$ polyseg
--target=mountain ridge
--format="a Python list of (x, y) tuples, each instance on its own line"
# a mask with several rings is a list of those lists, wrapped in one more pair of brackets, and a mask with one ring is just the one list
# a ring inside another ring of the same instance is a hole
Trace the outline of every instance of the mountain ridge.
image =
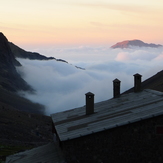
[(132, 46), (139, 47), (148, 47), (155, 48), (162, 47), (162, 45), (161, 44), (147, 43), (144, 42), (140, 40), (135, 39), (133, 40), (127, 40), (120, 42), (119, 42), (114, 45), (110, 47), (114, 49), (117, 48), (121, 48), (122, 49), (127, 48), (131, 48)]
[(47, 57), (44, 55), (40, 54), (36, 52), (33, 52), (27, 51), (23, 49), (11, 42), (8, 42), (9, 45), (13, 54), (14, 54), (15, 58), (29, 59), (32, 60), (56, 60), (56, 61), (68, 63), (68, 62), (62, 59), (57, 59), (53, 57)]
[(34, 60), (51, 60), (56, 58), (53, 57), (47, 57), (36, 52), (32, 52), (26, 51), (23, 49), (19, 47), (13, 43), (12, 42), (8, 42), (8, 43), (10, 47), (12, 52), (16, 58), (20, 58)]

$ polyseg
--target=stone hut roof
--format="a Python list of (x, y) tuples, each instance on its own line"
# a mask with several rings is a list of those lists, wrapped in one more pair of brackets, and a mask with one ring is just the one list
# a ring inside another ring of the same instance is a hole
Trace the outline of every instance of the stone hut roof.
[(153, 117), (163, 114), (163, 93), (161, 92), (148, 89), (135, 93), (122, 94), (119, 98), (115, 98), (100, 102), (94, 104), (94, 113), (90, 115), (86, 115), (86, 108), (85, 106), (62, 112), (56, 113), (51, 115), (56, 131), (60, 141), (65, 141), (84, 136), (95, 133), (113, 128), (142, 120)]

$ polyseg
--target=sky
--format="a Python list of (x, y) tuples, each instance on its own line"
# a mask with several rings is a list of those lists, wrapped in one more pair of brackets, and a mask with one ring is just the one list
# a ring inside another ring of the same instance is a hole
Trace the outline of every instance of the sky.
[(149, 43), (151, 42), (163, 44), (163, 31), (162, 33), (163, 25), (162, 17), (163, 13), (163, 0), (138, 0), (134, 1), (128, 0), (116, 0), (112, 1), (108, 0), (36, 0), (1, 0), (0, 11), (0, 29), (6, 36), (8, 40), (25, 49), (32, 51), (41, 49), (48, 49), (58, 47), (100, 46), (102, 45), (109, 46), (117, 42), (125, 40), (139, 39), (145, 42)]

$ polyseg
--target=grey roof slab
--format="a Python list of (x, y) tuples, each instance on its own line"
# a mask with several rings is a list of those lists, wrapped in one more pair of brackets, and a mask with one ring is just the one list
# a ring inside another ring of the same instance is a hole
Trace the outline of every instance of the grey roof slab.
[(90, 115), (86, 115), (85, 106), (62, 112), (53, 114), (51, 116), (60, 140), (61, 141), (65, 141), (71, 139), (76, 138), (93, 133), (94, 133), (119, 126), (138, 121), (163, 114), (163, 93), (156, 91), (147, 89), (140, 92), (136, 93), (123, 94), (118, 98), (108, 100), (97, 103), (95, 103), (94, 108), (95, 113)]

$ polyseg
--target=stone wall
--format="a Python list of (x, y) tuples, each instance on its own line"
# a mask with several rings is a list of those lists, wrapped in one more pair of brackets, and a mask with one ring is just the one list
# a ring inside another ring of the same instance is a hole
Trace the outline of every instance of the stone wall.
[(62, 148), (66, 159), (68, 163), (123, 163), (121, 162), (128, 163), (159, 163), (163, 162), (163, 135), (157, 133), (156, 131), (158, 126), (163, 126), (163, 116), (155, 117), (137, 122), (122, 126), (101, 132), (71, 140), (62, 142)]

